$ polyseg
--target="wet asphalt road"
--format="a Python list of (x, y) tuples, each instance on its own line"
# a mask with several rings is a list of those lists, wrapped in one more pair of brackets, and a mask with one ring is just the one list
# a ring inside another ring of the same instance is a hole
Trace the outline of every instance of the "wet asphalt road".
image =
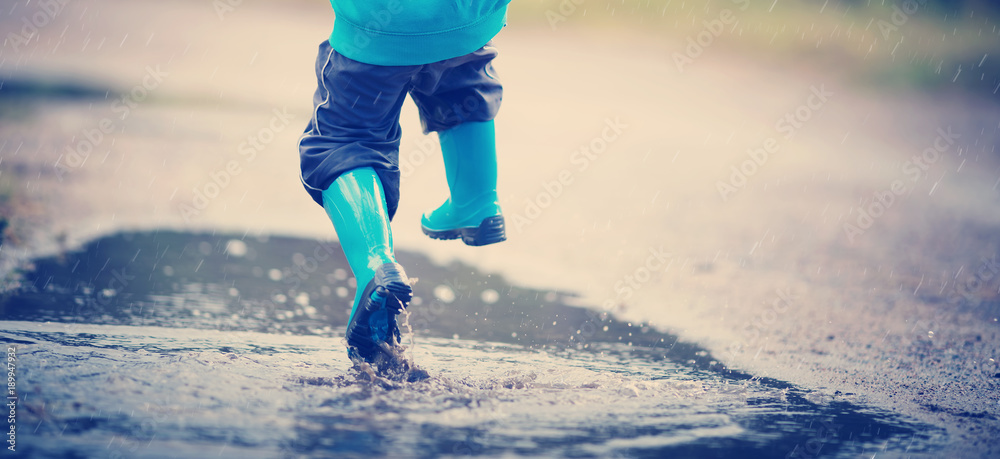
[[(680, 73), (669, 58), (684, 42), (634, 31), (520, 27), (513, 23), (497, 40), (506, 95), (498, 126), (501, 198), (512, 223), (509, 242), (477, 250), (426, 239), (415, 225), (420, 214), (445, 196), (443, 172), (434, 144), (421, 137), (412, 105), (403, 112), (403, 200), (394, 224), (394, 238), (424, 286), (427, 303), (413, 308), (416, 337), (537, 346), (588, 333), (592, 318), (610, 314), (617, 324), (642, 324), (653, 341), (632, 342), (681, 373), (725, 379), (730, 369), (750, 379), (787, 384), (820, 408), (848, 404), (848, 410), (896, 415), (917, 446), (883, 454), (970, 457), (996, 457), (1000, 423), (999, 317), (1000, 313), (1000, 166), (995, 149), (1000, 112), (980, 97), (948, 93), (925, 94), (869, 85), (835, 64), (804, 60), (793, 66), (719, 44)], [(256, 280), (313, 258), (320, 241), (335, 236), (324, 216), (299, 187), (294, 144), (310, 112), (314, 45), (326, 34), (331, 17), (325, 5), (247, 4), (222, 20), (200, 2), (114, 2), (76, 1), (21, 50), (0, 49), (4, 88), (0, 95), (0, 180), (31, 198), (25, 209), (32, 219), (11, 222), (32, 236), (23, 250), (3, 249), (4, 260), (80, 247), (119, 231), (157, 230), (181, 239), (216, 233), (255, 247), (269, 234), (275, 262)], [(18, 320), (87, 323), (160, 327), (143, 336), (158, 337), (163, 327), (214, 328), (326, 336), (337, 348), (339, 288), (350, 290), (349, 273), (326, 265), (307, 294), (310, 306), (268, 316), (272, 292), (211, 281), (157, 285), (133, 278), (131, 296), (163, 295), (134, 313), (104, 317), (106, 278), (84, 294), (68, 275), (63, 292), (47, 292), (44, 278), (20, 300)], [(435, 284), (465, 276), (464, 269), (499, 276), (514, 290), (492, 287), (498, 299), (517, 291), (515, 309), (501, 315), (469, 303), (457, 315), (433, 303)], [(767, 161), (742, 179), (734, 172), (758, 149), (770, 151)], [(128, 281), (130, 261), (156, 254), (130, 252), (109, 268)], [(219, 193), (193, 215), (184, 210), (215, 184)], [(251, 308), (232, 311), (231, 287), (244, 292)], [(791, 134), (774, 123), (790, 114), (805, 119)], [(214, 177), (234, 159), (241, 168), (222, 186)], [(252, 138), (265, 141), (251, 161), (239, 149)], [(607, 342), (628, 346), (625, 330), (608, 329)], [(660, 338), (685, 351), (672, 358), (658, 345)], [(279, 235), (293, 236), (306, 247), (292, 251)], [(81, 297), (85, 305), (59, 303), (57, 294)], [(557, 318), (544, 311), (551, 301), (566, 306)], [(0, 16), (0, 26), (9, 31), (20, 15)], [(221, 239), (210, 240), (208, 254), (222, 254)], [(813, 428), (810, 422), (793, 422), (787, 432)], [(94, 137), (106, 119), (113, 132)], [(86, 151), (86, 161), (63, 162)]]

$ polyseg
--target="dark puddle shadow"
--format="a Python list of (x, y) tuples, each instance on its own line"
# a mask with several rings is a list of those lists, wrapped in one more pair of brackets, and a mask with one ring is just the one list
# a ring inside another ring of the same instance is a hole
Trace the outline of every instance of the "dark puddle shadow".
[[(92, 241), (77, 251), (36, 260), (22, 271), (22, 287), (5, 293), (0, 306), (0, 319), (235, 330), (329, 336), (342, 335), (353, 294), (349, 268), (337, 243), (285, 237), (252, 237), (236, 234), (197, 234), (166, 231), (115, 234)], [(839, 400), (820, 404), (808, 400), (809, 390), (780, 381), (724, 368), (706, 349), (644, 324), (629, 324), (612, 316), (569, 304), (575, 299), (571, 293), (535, 290), (511, 285), (500, 276), (482, 273), (465, 264), (436, 265), (420, 253), (400, 252), (396, 256), (413, 277), (418, 277), (407, 321), (414, 335), (498, 343), (562, 354), (601, 352), (628, 362), (669, 362), (689, 369), (690, 375), (764, 387), (784, 393), (782, 400), (759, 400), (748, 402), (775, 405), (743, 419), (741, 427), (755, 434), (751, 437), (696, 439), (679, 445), (625, 448), (620, 452), (629, 457), (805, 457), (853, 455), (878, 448), (898, 452), (928, 452), (942, 448), (943, 430), (888, 412)], [(532, 450), (519, 449), (517, 439), (497, 442), (497, 435), (478, 427), (452, 428), (428, 425), (420, 440), (427, 457), (443, 454), (554, 454), (571, 441), (583, 445), (662, 434), (663, 426), (634, 426), (622, 432), (603, 427), (554, 439), (534, 438)], [(375, 454), (391, 432), (375, 425), (363, 428), (353, 416), (347, 425), (333, 417), (314, 416), (294, 444), (285, 445), (285, 450), (304, 454), (321, 450), (349, 455), (362, 451)], [(305, 385), (344, 384), (336, 381), (302, 381)], [(412, 383), (395, 381), (383, 390), (395, 390)], [(350, 441), (330, 443), (329, 438), (350, 437)], [(792, 413), (794, 419), (779, 418), (779, 413)], [(583, 458), (593, 454), (577, 451)]]
[(103, 99), (115, 96), (118, 93), (110, 88), (93, 83), (73, 78), (59, 78), (51, 76), (33, 75), (14, 75), (0, 79), (0, 101), (19, 100), (25, 101), (34, 100), (77, 101), (96, 99)]
[(118, 91), (106, 86), (74, 77), (66, 76), (33, 74), (15, 74), (0, 78), (0, 119), (14, 119), (28, 117), (39, 103), (73, 103), (102, 100), (110, 100), (120, 95)]

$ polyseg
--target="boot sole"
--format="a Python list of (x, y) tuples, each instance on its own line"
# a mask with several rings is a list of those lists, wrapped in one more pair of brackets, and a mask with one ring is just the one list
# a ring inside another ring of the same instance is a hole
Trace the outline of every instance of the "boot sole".
[(412, 289), (404, 272), (401, 266), (395, 263), (388, 263), (379, 267), (376, 271), (374, 281), (378, 292), (387, 298), (385, 305), (393, 310), (398, 314), (407, 306), (412, 298)]
[[(374, 279), (368, 284), (363, 292), (363, 302), (349, 324), (346, 335), (349, 347), (348, 353), (351, 358), (359, 358), (371, 363), (375, 361), (379, 354), (387, 352), (383, 347), (393, 347), (398, 346), (398, 328), (389, 333), (391, 342), (376, 342), (372, 337), (372, 332), (366, 324), (358, 324), (359, 320), (369, 317), (380, 309), (385, 308), (395, 315), (400, 313), (409, 303), (412, 298), (412, 289), (401, 266), (394, 263), (387, 263), (380, 266), (376, 271)], [(371, 300), (371, 295), (377, 291), (384, 299), (378, 303)]]
[(505, 224), (504, 217), (500, 215), (485, 218), (478, 227), (468, 227), (439, 231), (431, 230), (422, 225), (421, 226), (422, 231), (431, 238), (441, 240), (451, 240), (461, 238), (466, 245), (473, 246), (482, 246), (501, 242), (506, 240)]

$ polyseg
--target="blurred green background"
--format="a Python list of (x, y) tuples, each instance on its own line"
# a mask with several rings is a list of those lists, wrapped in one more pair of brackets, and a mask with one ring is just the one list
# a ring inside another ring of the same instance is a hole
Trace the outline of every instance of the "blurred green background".
[(706, 30), (706, 22), (717, 20), (725, 9), (732, 11), (735, 18), (710, 46), (726, 47), (762, 59), (774, 59), (824, 65), (834, 71), (854, 73), (860, 81), (886, 88), (969, 91), (985, 97), (997, 98), (1000, 81), (1000, 29), (997, 25), (1000, 3), (984, 0), (721, 0), (703, 2), (670, 0), (541, 0), (537, 1), (513, 1), (510, 7), (511, 24), (545, 27), (588, 27), (612, 33), (627, 29), (648, 33), (652, 39), (685, 41)]

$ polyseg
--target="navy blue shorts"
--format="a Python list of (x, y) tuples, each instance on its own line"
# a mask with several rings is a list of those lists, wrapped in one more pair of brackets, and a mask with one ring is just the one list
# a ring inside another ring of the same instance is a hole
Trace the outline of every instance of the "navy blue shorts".
[(467, 55), (424, 65), (404, 66), (376, 66), (355, 61), (336, 52), (326, 40), (320, 44), (316, 67), (319, 86), (314, 96), (314, 112), (299, 143), (301, 179), (308, 193), (318, 204), (322, 205), (322, 192), (341, 174), (356, 168), (372, 167), (379, 176), (383, 185), (390, 219), (395, 213), (399, 199), (399, 180), (398, 153), (401, 136), (399, 117), (405, 96), (409, 93), (418, 108), (424, 133), (446, 130), (468, 121), (491, 121), (498, 111), (502, 100), (502, 89), (491, 63), (498, 51), (489, 43), (480, 49)]

